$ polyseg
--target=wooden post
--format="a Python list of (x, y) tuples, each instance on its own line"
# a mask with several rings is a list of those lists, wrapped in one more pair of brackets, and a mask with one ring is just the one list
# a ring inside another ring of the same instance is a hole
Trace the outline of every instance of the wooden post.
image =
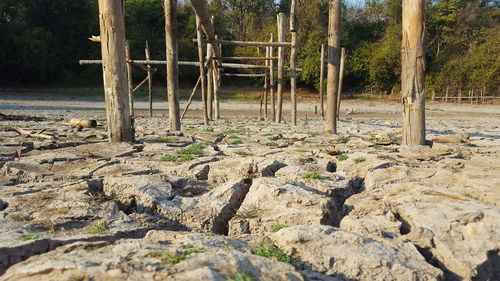
[(474, 100), (474, 89), (471, 90), (470, 99), (470, 104), (473, 104)]
[(126, 50), (127, 72), (128, 92), (128, 96), (130, 112), (131, 117), (133, 118), (134, 114), (133, 101), (133, 91), (132, 64), (128, 62), (130, 58), (130, 46), (128, 41), (127, 39), (125, 43), (126, 45)]
[[(274, 68), (274, 60), (269, 61), (269, 83), (270, 91), (272, 115), (273, 120), (276, 122), (276, 104), (275, 89)], [(273, 57), (274, 55), (274, 48), (271, 46), (269, 46), (270, 56)], [(270, 43), (274, 41), (274, 35), (275, 34), (271, 33)]]
[(323, 119), (325, 118), (324, 105), (324, 92), (323, 88), (324, 80), (324, 65), (325, 51), (324, 44), (321, 45), (320, 70), (320, 99), (321, 115)]
[(98, 0), (99, 9), (100, 31), (103, 74), (103, 76), (109, 141), (113, 143), (122, 142), (134, 142), (134, 131), (129, 99), (129, 93), (127, 79), (127, 69), (125, 40), (124, 5), (124, 1), (106, 0)]
[[(148, 64), (147, 67), (147, 72), (148, 88), (148, 92), (149, 112), (149, 117), (153, 117), (153, 105), (152, 88), (153, 76), (152, 72), (151, 65)], [(149, 46), (148, 41), (146, 41), (146, 47), (145, 52), (146, 60), (149, 61), (151, 60)]]
[(462, 90), (460, 89), (458, 93), (458, 99), (459, 101), (457, 102), (461, 103), (462, 99)]
[[(265, 73), (264, 82), (265, 97), (264, 95), (264, 114), (267, 121), (268, 118), (268, 103), (269, 85), (269, 73), (266, 69)], [(266, 47), (266, 57), (269, 57), (270, 55), (270, 47)], [(265, 61), (265, 65), (269, 67), (270, 61)]]
[(207, 86), (206, 78), (206, 74), (204, 66), (203, 50), (202, 35), (202, 27), (200, 21), (200, 19), (197, 15), (196, 20), (197, 29), (198, 49), (199, 61), (200, 65), (199, 67), (200, 71), (201, 83), (201, 90), (202, 98), (203, 110), (204, 124), (207, 125), (209, 124), (208, 114), (207, 107), (207, 99), (206, 84)]
[[(214, 117), (217, 121), (220, 117), (220, 111), (219, 98), (221, 82), (221, 69), (217, 67), (214, 67)], [(222, 58), (222, 49), (220, 45), (219, 44), (218, 52), (220, 52), (215, 55)], [(218, 37), (216, 34), (215, 38), (218, 39)]]
[[(207, 73), (207, 113), (209, 120), (213, 121), (213, 107), (214, 85), (214, 71), (213, 64), (211, 63), (208, 68)], [(213, 49), (211, 44), (207, 44), (207, 60), (209, 60), (213, 55)]]
[[(284, 75), (284, 61), (285, 51), (284, 47), (278, 47), (278, 65), (277, 76), (278, 74), (277, 81), (278, 85), (277, 86), (277, 101), (276, 118), (276, 122), (281, 123), (282, 117), (283, 94), (284, 80), (283, 73)], [(278, 42), (285, 42), (285, 14), (281, 12), (278, 16)]]
[(486, 87), (483, 87), (482, 96), (482, 102), (484, 105), (485, 101)]
[(425, 0), (403, 0), (402, 25), (402, 70), (401, 74), (402, 92), (403, 124), (402, 145), (411, 146), (425, 145), (425, 93), (424, 78), (425, 54), (423, 46), (424, 36), (424, 24), (425, 4)]
[(337, 96), (339, 76), (339, 58), (340, 36), (340, 11), (341, 9), (340, 0), (329, 0), (329, 15), (328, 38), (328, 69), (327, 92), (326, 131), (333, 134), (337, 134), (337, 118), (336, 120), (337, 112)]
[(292, 0), (291, 5), (290, 17), (290, 21), (291, 43), (292, 43), (290, 55), (290, 78), (291, 88), (290, 86), (291, 94), (291, 100), (292, 104), (291, 117), (293, 125), (297, 125), (297, 99), (296, 76), (296, 64), (297, 42), (297, 32), (298, 28), (297, 9), (297, 0)]
[(344, 72), (345, 58), (346, 60), (347, 51), (345, 48), (341, 48), (340, 70), (339, 77), (339, 85), (337, 101), (337, 120), (339, 120), (340, 112), (340, 107), (342, 95), (343, 78)]
[(445, 99), (445, 103), (449, 102), (448, 101), (449, 93), (449, 87), (446, 88)]
[(177, 4), (177, 0), (165, 0), (165, 22), (166, 38), (167, 84), (168, 101), (169, 109), (169, 117), (170, 129), (173, 131), (179, 131), (181, 128), (180, 115), (179, 96), (178, 67), (177, 22), (176, 14)]

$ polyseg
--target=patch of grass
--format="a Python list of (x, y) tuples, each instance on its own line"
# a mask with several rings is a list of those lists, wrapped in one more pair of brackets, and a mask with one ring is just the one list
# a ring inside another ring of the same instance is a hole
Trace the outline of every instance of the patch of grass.
[(216, 186), (215, 185), (211, 185), (207, 187), (209, 188), (207, 189), (212, 190), (216, 188)]
[(277, 232), (282, 229), (288, 227), (288, 225), (277, 223), (272, 225), (270, 231), (274, 233)]
[(196, 248), (192, 247), (183, 250), (179, 252), (173, 253), (166, 251), (152, 251), (148, 254), (152, 257), (161, 259), (161, 263), (167, 265), (174, 265), (179, 263), (183, 261), (193, 254), (204, 252), (204, 248)]
[(32, 234), (23, 234), (25, 235), (21, 236), (21, 240), (23, 241), (36, 240), (40, 238), (40, 236), (39, 235), (35, 233), (30, 233)]
[(226, 137), (226, 134), (222, 133), (218, 133), (220, 134), (216, 134), (215, 137), (222, 138)]
[(355, 158), (354, 161), (356, 163), (361, 163), (365, 161), (366, 161), (366, 159), (362, 157), (357, 157), (359, 158)]
[(272, 133), (265, 133), (267, 134), (264, 134), (261, 136), (268, 137), (275, 135)]
[(340, 137), (335, 140), (338, 143), (342, 143), (344, 144), (349, 142), (350, 140), (350, 138), (345, 136), (344, 137)]
[(177, 151), (176, 153), (182, 155), (201, 155), (204, 153), (203, 150), (205, 147), (204, 145), (198, 144), (194, 144), (186, 148), (178, 150)]
[(269, 142), (264, 144), (267, 146), (274, 147), (276, 147), (279, 145), (275, 142)]
[(178, 157), (168, 156), (163, 156), (165, 157), (161, 157), (159, 161), (162, 162), (173, 162), (177, 161)]
[(29, 221), (33, 220), (33, 218), (29, 216), (25, 215), (15, 214), (13, 215), (11, 215), (10, 218), (15, 221), (21, 222), (25, 221)]
[(159, 143), (168, 143), (173, 141), (173, 139), (169, 138), (158, 137), (158, 138), (153, 139), (154, 142)]
[(255, 281), (257, 280), (253, 278), (249, 275), (245, 273), (239, 273), (236, 275), (224, 276), (225, 280), (228, 281)]
[(237, 140), (230, 143), (232, 145), (239, 145), (244, 143), (240, 140)]
[(375, 149), (380, 149), (381, 147), (381, 146), (377, 144), (372, 144), (374, 145), (369, 146)]
[(244, 151), (235, 151), (234, 153), (241, 156), (249, 156), (249, 153), (248, 153)]
[(212, 127), (207, 127), (203, 130), (206, 132), (213, 132), (214, 130), (214, 128)]
[(340, 161), (344, 161), (348, 159), (349, 157), (350, 156), (343, 154), (345, 155), (341, 155), (336, 158)]
[(78, 179), (70, 179), (69, 182), (71, 183), (75, 183), (79, 181)]
[(254, 254), (262, 257), (271, 258), (275, 258), (279, 261), (291, 264), (292, 265), (297, 265), (298, 261), (293, 258), (289, 256), (281, 249), (277, 247), (273, 246), (266, 246), (261, 244), (261, 245), (256, 246), (253, 250)]
[(87, 233), (90, 234), (101, 235), (106, 233), (109, 228), (109, 223), (106, 221), (96, 221), (98, 222), (94, 222), (87, 227)]
[(301, 153), (305, 153), (310, 152), (308, 150), (304, 149), (296, 149), (296, 151)]
[(238, 128), (230, 130), (224, 132), (224, 133), (229, 135), (230, 134), (242, 134), (248, 132), (248, 130), (244, 128)]
[(233, 135), (227, 137), (230, 139), (240, 139), (240, 137)]
[(312, 137), (318, 136), (320, 134), (317, 132), (316, 132), (309, 131), (305, 133)]
[(303, 176), (304, 179), (311, 179), (320, 180), (324, 178), (319, 174), (320, 173), (315, 172), (307, 172), (309, 173), (305, 173)]

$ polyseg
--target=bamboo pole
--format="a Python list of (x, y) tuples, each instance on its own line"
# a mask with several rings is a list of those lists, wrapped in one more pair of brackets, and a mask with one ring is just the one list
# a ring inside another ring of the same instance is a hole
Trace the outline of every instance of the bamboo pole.
[(403, 0), (402, 25), (402, 69), (401, 76), (402, 90), (403, 124), (402, 145), (409, 146), (414, 146), (425, 145), (425, 93), (424, 76), (425, 54), (423, 46), (424, 38), (424, 26), (425, 4), (425, 0)]
[[(148, 89), (148, 93), (149, 113), (149, 117), (152, 117), (153, 115), (153, 104), (152, 89), (153, 75), (151, 67), (152, 66), (148, 64), (147, 67), (147, 73)], [(147, 40), (146, 42), (145, 55), (147, 60), (149, 61), (151, 59), (150, 54), (149, 45)]]
[[(130, 114), (132, 118), (134, 117), (133, 96), (133, 89), (132, 70), (132, 66), (131, 64), (127, 62), (127, 74), (128, 90), (128, 98), (129, 102)], [(126, 47), (126, 60), (128, 61), (130, 57), (130, 46), (128, 40), (125, 41)]]
[[(283, 47), (278, 47), (278, 71), (277, 76), (278, 74), (277, 81), (278, 85), (277, 86), (277, 101), (276, 118), (276, 122), (281, 123), (282, 119), (283, 92), (284, 84), (283, 70), (284, 68), (284, 51), (285, 51)], [(281, 12), (278, 16), (278, 42), (283, 42), (285, 39), (285, 14)]]
[(134, 132), (129, 99), (129, 93), (127, 79), (127, 70), (125, 41), (124, 6), (123, 1), (105, 0), (98, 0), (99, 9), (100, 31), (103, 74), (104, 87), (106, 106), (106, 111), (109, 141), (113, 143), (122, 142), (134, 142)]
[(327, 92), (326, 131), (333, 134), (337, 134), (337, 112), (336, 114), (337, 106), (337, 96), (339, 76), (339, 58), (340, 36), (340, 0), (330, 0), (329, 5), (329, 15), (328, 38), (328, 69)]
[(347, 53), (347, 51), (345, 48), (341, 48), (340, 68), (339, 79), (339, 84), (337, 102), (337, 120), (339, 120), (340, 113), (340, 109), (342, 94), (343, 81), (344, 71), (345, 61)]
[[(203, 43), (210, 43), (215, 44), (228, 45), (244, 47), (265, 47), (269, 46), (276, 47), (288, 47), (288, 48), (292, 47), (292, 43), (290, 42), (281, 41), (275, 42), (268, 42), (246, 41), (224, 40), (215, 40), (203, 39)], [(193, 39), (193, 42), (196, 43), (198, 39)]]
[(292, 108), (291, 117), (293, 125), (297, 125), (297, 91), (296, 70), (295, 72), (297, 57), (296, 59), (297, 49), (297, 32), (298, 28), (297, 9), (297, 0), (292, 0), (291, 4), (290, 21), (291, 43), (292, 43), (290, 55), (290, 84), (291, 96)]
[(221, 73), (221, 76), (236, 77), (264, 77), (267, 75), (265, 74), (247, 74), (231, 73)]
[(324, 92), (323, 88), (324, 82), (324, 68), (325, 62), (324, 64), (325, 55), (325, 51), (324, 44), (321, 45), (321, 46), (320, 71), (320, 99), (321, 115), (323, 119), (325, 118), (324, 105)]
[(197, 16), (196, 19), (197, 30), (198, 44), (199, 66), (200, 65), (201, 88), (201, 94), (202, 98), (203, 110), (204, 124), (208, 126), (209, 122), (207, 107), (207, 98), (206, 87), (207, 83), (206, 78), (206, 74), (203, 62), (204, 61), (203, 54), (203, 44), (201, 39), (202, 37), (202, 29), (199, 16)]
[(164, 4), (165, 12), (166, 48), (167, 72), (167, 87), (169, 111), (169, 117), (170, 129), (173, 131), (177, 131), (181, 130), (179, 96), (178, 67), (178, 56), (177, 33), (177, 20), (176, 16), (177, 12), (177, 0), (165, 0), (165, 6)]
[[(269, 75), (269, 85), (270, 89), (271, 105), (271, 111), (273, 120), (276, 122), (276, 104), (275, 89), (274, 68), (274, 60), (270, 60), (272, 61), (269, 61), (269, 71), (268, 69)], [(274, 48), (271, 46), (269, 46), (269, 50), (271, 58), (274, 54)], [(271, 33), (270, 42), (274, 42), (274, 35), (275, 34)]]

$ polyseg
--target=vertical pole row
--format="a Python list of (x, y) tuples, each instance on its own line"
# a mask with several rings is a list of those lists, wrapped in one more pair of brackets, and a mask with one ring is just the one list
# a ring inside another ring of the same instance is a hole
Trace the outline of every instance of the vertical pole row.
[(344, 72), (345, 61), (347, 53), (347, 51), (345, 48), (341, 48), (340, 68), (339, 79), (339, 85), (337, 101), (337, 120), (339, 120), (340, 112), (340, 107), (342, 95), (343, 80)]
[(129, 142), (134, 141), (134, 136), (133, 121), (131, 115), (127, 77), (127, 69), (125, 41), (124, 6), (124, 1), (104, 0), (98, 0), (99, 12), (100, 30), (103, 76), (109, 141), (114, 143), (121, 142)]
[(291, 117), (293, 125), (297, 125), (297, 105), (296, 68), (297, 39), (298, 22), (297, 15), (297, 0), (292, 0), (291, 6), (290, 19), (291, 45), (292, 44), (291, 48), (290, 57), (290, 78), (291, 88), (290, 86), (291, 94), (292, 108)]
[(199, 70), (200, 68), (201, 86), (201, 91), (203, 108), (203, 112), (204, 124), (206, 125), (210, 124), (209, 123), (207, 108), (207, 100), (206, 87), (207, 83), (206, 80), (206, 76), (204, 64), (203, 50), (202, 35), (202, 28), (199, 16), (196, 16), (197, 35), (198, 47), (198, 53), (200, 65)]
[(340, 0), (330, 0), (329, 5), (329, 15), (328, 38), (328, 68), (327, 91), (326, 131), (333, 134), (337, 134), (337, 97), (339, 74), (339, 58), (340, 36)]
[(320, 94), (320, 99), (321, 115), (323, 119), (325, 118), (324, 105), (324, 92), (323, 88), (324, 82), (324, 69), (325, 61), (324, 63), (325, 55), (325, 47), (323, 43), (321, 46), (320, 69)]
[[(152, 82), (153, 77), (152, 72), (151, 65), (148, 64), (147, 67), (148, 90), (149, 113), (149, 117), (152, 117), (153, 115), (153, 107), (152, 88)], [(151, 60), (150, 52), (149, 47), (148, 41), (146, 41), (146, 47), (145, 52), (146, 60), (149, 61)]]
[(166, 45), (167, 77), (167, 91), (169, 111), (169, 117), (170, 129), (173, 131), (179, 131), (181, 128), (180, 116), (179, 97), (178, 68), (178, 56), (177, 33), (177, 21), (176, 16), (177, 0), (165, 0), (165, 17)]
[[(278, 74), (277, 81), (278, 82), (277, 89), (277, 101), (276, 118), (276, 122), (281, 123), (282, 117), (283, 96), (284, 80), (284, 57), (285, 47), (278, 47), (278, 67), (277, 76)], [(285, 28), (284, 30), (285, 22), (285, 13), (278, 13), (278, 42), (285, 42)]]
[[(275, 89), (274, 68), (274, 60), (270, 60), (269, 65), (269, 84), (270, 90), (271, 106), (272, 112), (271, 110), (273, 120), (276, 122), (276, 104)], [(270, 56), (273, 57), (274, 55), (274, 49), (273, 47), (269, 47)], [(275, 34), (271, 33), (270, 43), (274, 41), (274, 35)]]

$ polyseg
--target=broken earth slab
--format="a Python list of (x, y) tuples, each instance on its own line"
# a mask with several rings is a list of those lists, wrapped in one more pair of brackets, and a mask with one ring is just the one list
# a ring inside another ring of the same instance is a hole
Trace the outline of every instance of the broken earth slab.
[(252, 255), (250, 247), (240, 241), (223, 237), (189, 233), (162, 231), (150, 231), (144, 239), (121, 240), (113, 245), (105, 242), (77, 243), (57, 248), (56, 250), (34, 257), (13, 266), (2, 276), (0, 280), (66, 280), (72, 278), (79, 278), (83, 280), (215, 280), (226, 280), (230, 278), (245, 280), (258, 280), (297, 281), (304, 280), (300, 273), (292, 266), (275, 260)]

